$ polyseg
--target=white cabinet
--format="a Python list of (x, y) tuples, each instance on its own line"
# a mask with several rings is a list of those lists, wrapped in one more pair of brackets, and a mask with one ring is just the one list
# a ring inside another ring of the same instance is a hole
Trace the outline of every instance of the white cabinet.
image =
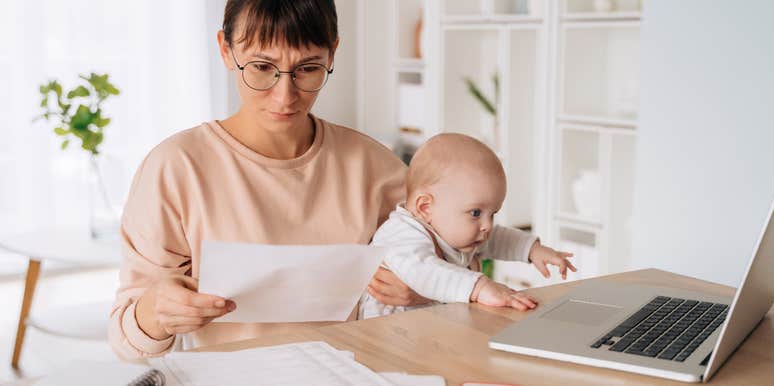
[[(440, 132), (461, 132), (481, 139), (497, 153), (506, 168), (508, 187), (506, 202), (496, 221), (502, 225), (530, 226), (550, 245), (575, 251), (584, 277), (624, 269), (628, 263), (633, 164), (636, 139), (639, 67), (639, 31), (640, 3), (636, 0), (412, 0), (360, 1), (361, 93), (360, 125), (366, 132), (392, 146), (402, 137), (417, 144)], [(497, 100), (496, 114), (492, 114), (470, 94), (465, 79), (472, 79), (489, 101)]]

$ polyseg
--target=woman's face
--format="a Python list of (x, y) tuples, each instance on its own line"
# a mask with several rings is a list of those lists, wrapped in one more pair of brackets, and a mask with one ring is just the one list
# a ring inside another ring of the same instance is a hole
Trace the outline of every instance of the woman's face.
[(266, 90), (261, 91), (248, 87), (243, 80), (242, 74), (237, 65), (245, 66), (250, 61), (262, 61), (272, 63), (281, 71), (291, 71), (301, 64), (321, 64), (330, 69), (333, 63), (333, 53), (326, 48), (314, 46), (304, 47), (300, 49), (292, 48), (285, 44), (280, 45), (245, 47), (240, 43), (235, 43), (230, 46), (224, 43), (219, 34), (219, 42), (221, 46), (221, 54), (227, 67), (237, 72), (236, 80), (242, 104), (242, 111), (255, 119), (260, 126), (272, 132), (281, 132), (293, 128), (303, 127), (308, 121), (307, 115), (313, 106), (319, 91), (309, 92), (300, 90), (294, 85), (290, 74), (282, 73), (274, 86)]

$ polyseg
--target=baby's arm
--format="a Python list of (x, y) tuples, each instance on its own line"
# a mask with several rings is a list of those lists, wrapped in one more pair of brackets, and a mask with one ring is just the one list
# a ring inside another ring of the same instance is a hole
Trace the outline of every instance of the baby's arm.
[(484, 257), (502, 260), (529, 262), (530, 252), (534, 243), (538, 241), (538, 237), (530, 233), (513, 228), (495, 225), (488, 240), (480, 251)]
[(501, 260), (513, 260), (533, 263), (536, 268), (546, 278), (551, 277), (546, 265), (549, 264), (558, 266), (562, 278), (566, 278), (566, 274), (567, 268), (576, 273), (577, 269), (566, 259), (574, 255), (568, 252), (558, 251), (546, 246), (542, 245), (537, 237), (527, 232), (512, 228), (496, 225), (493, 229), (492, 234), (487, 242), (481, 252), (483, 256)]
[(419, 294), (427, 298), (442, 302), (469, 302), (475, 285), (481, 274), (450, 263), (436, 256), (433, 242), (426, 230), (417, 223), (412, 223), (407, 220), (391, 216), (377, 231), (373, 238), (372, 245), (389, 247), (388, 253), (385, 259), (385, 265), (391, 270), (407, 285)]

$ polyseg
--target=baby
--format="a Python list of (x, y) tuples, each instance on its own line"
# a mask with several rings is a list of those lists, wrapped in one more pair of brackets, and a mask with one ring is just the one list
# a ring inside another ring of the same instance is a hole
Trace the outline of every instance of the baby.
[[(550, 276), (545, 264), (557, 265), (564, 279), (568, 270), (577, 271), (567, 259), (573, 254), (557, 251), (542, 245), (536, 237), (525, 232), (493, 224), (493, 217), (501, 207), (506, 193), (505, 173), (499, 159), (486, 145), (471, 137), (459, 134), (440, 134), (430, 139), (417, 151), (410, 164), (406, 179), (407, 202), (398, 205), (373, 236), (372, 245), (391, 247), (383, 264), (417, 293), (436, 302), (476, 302), (487, 305), (509, 307), (525, 310), (535, 308), (536, 300), (488, 278), (478, 271), (480, 258), (489, 258), (530, 262), (546, 277)], [(412, 308), (384, 305), (366, 292), (360, 300), (360, 319), (384, 315)]]

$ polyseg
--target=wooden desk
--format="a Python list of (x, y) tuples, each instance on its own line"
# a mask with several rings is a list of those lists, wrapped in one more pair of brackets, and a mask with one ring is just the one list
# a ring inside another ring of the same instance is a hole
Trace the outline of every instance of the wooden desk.
[[(646, 376), (491, 350), (487, 347), (488, 338), (513, 322), (526, 317), (527, 313), (514, 310), (459, 303), (431, 307), (379, 318), (308, 329), (296, 334), (267, 337), (201, 348), (197, 351), (231, 351), (256, 347), (312, 340), (322, 340), (339, 349), (354, 352), (357, 360), (375, 371), (403, 371), (413, 374), (431, 374), (444, 376), (448, 385), (458, 385), (464, 381), (514, 383), (526, 385), (684, 385), (684, 383)], [(752, 334), (711, 380), (711, 385), (774, 385), (774, 307), (765, 318)], [(620, 282), (649, 284), (703, 291), (729, 296), (735, 292), (733, 288), (654, 269), (648, 269), (590, 279)], [(573, 282), (534, 289), (527, 291), (545, 304), (561, 296), (580, 282)]]

